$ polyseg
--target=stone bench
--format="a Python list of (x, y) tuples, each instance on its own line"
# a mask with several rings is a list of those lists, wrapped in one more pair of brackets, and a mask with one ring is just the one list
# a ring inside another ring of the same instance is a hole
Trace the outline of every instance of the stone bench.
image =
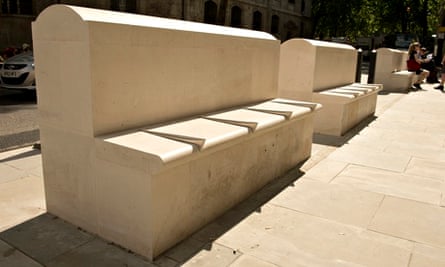
[(47, 207), (48, 211), (84, 229), (151, 259), (190, 235), (274, 179), (282, 175), (309, 157), (311, 152), (314, 114), (320, 108), (319, 104), (277, 98), (280, 42), (267, 33), (204, 24), (61, 5), (54, 5), (42, 12), (33, 24), (33, 32), (38, 90), (43, 167)]
[(286, 98), (312, 101), (322, 104), (323, 109), (315, 115), (315, 132), (323, 134), (341, 136), (364, 119), (374, 114), (376, 106), (377, 94), (382, 88), (382, 84), (366, 84), (354, 83), (355, 79), (357, 59), (357, 52), (352, 46), (315, 40), (301, 39), (291, 39), (281, 44), (279, 82), (279, 96)]
[(395, 49), (385, 48), (380, 48), (376, 50), (376, 60), (374, 81), (377, 83), (381, 83), (384, 87), (384, 91), (397, 92), (405, 92), (410, 89), (412, 85), (416, 78), (416, 73), (407, 71), (407, 62), (408, 56), (407, 52)]

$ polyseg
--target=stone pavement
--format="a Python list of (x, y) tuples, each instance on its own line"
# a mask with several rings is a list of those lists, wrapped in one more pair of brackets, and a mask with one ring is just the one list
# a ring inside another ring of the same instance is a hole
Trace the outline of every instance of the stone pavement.
[(202, 266), (413, 266), (445, 266), (445, 94), (432, 89), (432, 85), (423, 85), (426, 90), (401, 94), (379, 94), (376, 116), (361, 124), (343, 137), (314, 136), (313, 156), (302, 165), (272, 183), (151, 263), (125, 249), (120, 248), (46, 213), (39, 151), (26, 148), (0, 153), (0, 266)]

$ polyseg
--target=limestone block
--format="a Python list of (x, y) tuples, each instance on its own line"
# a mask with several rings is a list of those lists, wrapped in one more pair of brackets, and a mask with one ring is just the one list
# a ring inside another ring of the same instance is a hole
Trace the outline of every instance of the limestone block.
[(312, 101), (312, 92), (326, 89), (351, 83), (355, 81), (355, 68), (357, 60), (357, 52), (354, 47), (347, 45), (299, 38), (288, 40), (281, 45), (280, 56), (279, 91), (281, 97), (308, 101)]
[(410, 88), (413, 82), (416, 77), (415, 73), (407, 71), (407, 65), (406, 61), (408, 58), (407, 52), (395, 49), (385, 48), (378, 48), (377, 51), (376, 58), (375, 75), (374, 80), (376, 83), (380, 83), (384, 85), (384, 91), (399, 91), (403, 92)]
[[(54, 5), (43, 11), (33, 24), (33, 38), (34, 42), (37, 80), (42, 90), (38, 90), (42, 119), (59, 127), (87, 134), (99, 135), (199, 114), (276, 97), (277, 72), (279, 57), (279, 41), (266, 33), (184, 21), (61, 5)], [(60, 110), (64, 110), (67, 120), (62, 120)], [(80, 109), (84, 115), (77, 116)]]
[(360, 84), (354, 82), (357, 60), (357, 52), (352, 46), (320, 41), (300, 39), (291, 39), (281, 45), (280, 58), (279, 89), (279, 96), (296, 100), (312, 101), (322, 104), (324, 108), (316, 114), (314, 132), (331, 135), (342, 135), (365, 118), (375, 113), (377, 94), (382, 88), (382, 84)]

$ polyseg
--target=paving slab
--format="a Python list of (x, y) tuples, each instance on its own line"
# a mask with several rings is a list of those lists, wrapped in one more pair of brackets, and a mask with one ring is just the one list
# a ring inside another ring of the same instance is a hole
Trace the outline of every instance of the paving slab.
[(265, 205), (261, 208), (261, 212), (257, 212), (251, 215), (221, 237), (216, 242), (240, 251), (245, 254), (279, 266), (352, 266), (360, 265), (367, 266), (408, 266), (412, 246), (410, 242), (401, 240), (387, 236), (380, 238), (373, 234), (368, 234), (366, 229), (339, 223), (276, 206)]
[(353, 165), (349, 165), (346, 169), (339, 174), (333, 181), (333, 183), (353, 186), (362, 190), (414, 200), (439, 205), (441, 200), (442, 194), (441, 188), (443, 183), (437, 180), (419, 176), (411, 175), (362, 166)]
[(441, 134), (424, 132), (421, 133), (417, 132), (410, 132), (398, 129), (392, 129), (378, 128), (368, 127), (353, 138), (349, 143), (352, 144), (358, 144), (376, 148), (384, 150), (387, 147), (394, 142), (420, 145), (442, 147), (445, 139), (445, 135), (442, 136)]
[(411, 143), (403, 142), (392, 142), (392, 144), (388, 146), (385, 150), (385, 152), (393, 154), (408, 155), (415, 157), (426, 159), (430, 159), (434, 160), (445, 161), (445, 150), (442, 146), (423, 145), (416, 142), (409, 142)]
[(324, 160), (323, 160), (307, 171), (303, 177), (303, 179), (312, 179), (328, 183), (332, 180), (343, 170), (344, 170), (349, 163), (334, 160), (330, 159), (326, 159)]
[(189, 259), (194, 255), (198, 253), (203, 249), (206, 244), (206, 243), (203, 242), (199, 240), (193, 238), (189, 238), (181, 242), (171, 249), (167, 251), (164, 255), (165, 256), (179, 263), (184, 262)]
[(347, 224), (366, 228), (373, 217), (385, 195), (359, 190), (350, 186), (332, 184), (328, 184), (323, 182), (306, 179), (302, 179), (290, 186), (269, 202), (270, 204), (331, 220)]
[(349, 144), (339, 148), (327, 157), (333, 160), (345, 162), (360, 165), (382, 169), (392, 171), (399, 172), (403, 172), (408, 164), (410, 160), (410, 156), (392, 153), (381, 151), (364, 146)]
[[(263, 267), (277, 267), (277, 265), (267, 262), (251, 256), (247, 255), (242, 255), (242, 256), (238, 258), (235, 262), (230, 265), (230, 267), (244, 267), (248, 266)], [(296, 265), (295, 265), (295, 267), (300, 267)]]
[(15, 179), (8, 182), (0, 183), (0, 232), (17, 225), (46, 212), (46, 206), (44, 196), (44, 192), (43, 179), (40, 177), (29, 176), (27, 177)]
[(434, 266), (445, 266), (445, 249), (433, 247), (418, 243), (415, 243), (409, 267)]
[(204, 249), (192, 257), (185, 263), (180, 266), (195, 267), (202, 267), (206, 266), (223, 267), (231, 265), (236, 259), (243, 255), (241, 252), (232, 249), (215, 243), (216, 244), (210, 244)]
[(0, 266), (11, 267), (43, 267), (42, 265), (27, 256), (18, 250), (14, 247), (11, 246), (4, 242), (5, 241), (0, 240)]
[(412, 158), (407, 167), (405, 171), (406, 174), (416, 175), (418, 176), (431, 178), (440, 181), (445, 182), (445, 161), (441, 160), (433, 159), (428, 159)]
[(445, 248), (445, 209), (436, 205), (432, 205), (415, 201), (386, 196), (371, 223), (369, 229), (385, 234), (421, 243), (440, 248)]
[(388, 130), (394, 130), (408, 132), (420, 132), (422, 133), (426, 131), (427, 127), (427, 125), (413, 121), (412, 120), (408, 123), (404, 121), (392, 121), (394, 120), (385, 119), (381, 118), (381, 119), (375, 121), (369, 125), (370, 127), (375, 128), (380, 128)]
[(94, 239), (94, 236), (80, 230), (76, 227), (56, 217), (46, 213), (24, 223), (18, 225), (5, 231), (0, 233), (0, 239), (15, 247), (40, 263), (45, 265), (57, 257)]
[(5, 174), (9, 174), (7, 175), (1, 175), (0, 178), (0, 184), (12, 181), (19, 179), (24, 178), (28, 175), (20, 170), (17, 169), (11, 166), (5, 164), (1, 164), (0, 167), (0, 173)]
[(46, 264), (47, 267), (64, 267), (83, 266), (106, 267), (119, 267), (123, 266), (134, 267), (154, 267), (157, 266), (136, 255), (120, 248), (112, 244), (99, 239), (95, 239), (68, 252), (58, 256)]

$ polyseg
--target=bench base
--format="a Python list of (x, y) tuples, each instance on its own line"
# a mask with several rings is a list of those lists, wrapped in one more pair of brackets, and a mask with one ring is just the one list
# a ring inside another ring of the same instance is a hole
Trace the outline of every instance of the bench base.
[[(349, 130), (366, 118), (373, 115), (375, 113), (378, 91), (380, 91), (382, 87), (377, 87), (371, 91), (361, 95), (352, 96), (350, 95), (343, 95), (332, 93), (327, 93), (319, 92), (313, 93), (313, 101), (322, 104), (323, 109), (315, 115), (314, 132), (322, 134), (338, 136), (342, 136)], [(333, 90), (329, 90), (332, 92), (338, 89)]]
[(411, 87), (417, 76), (414, 72), (410, 72), (406, 70), (401, 70), (403, 71), (399, 71), (391, 73), (381, 73), (377, 72), (375, 75), (375, 82), (378, 83), (384, 84), (383, 90), (389, 92), (407, 92)]

